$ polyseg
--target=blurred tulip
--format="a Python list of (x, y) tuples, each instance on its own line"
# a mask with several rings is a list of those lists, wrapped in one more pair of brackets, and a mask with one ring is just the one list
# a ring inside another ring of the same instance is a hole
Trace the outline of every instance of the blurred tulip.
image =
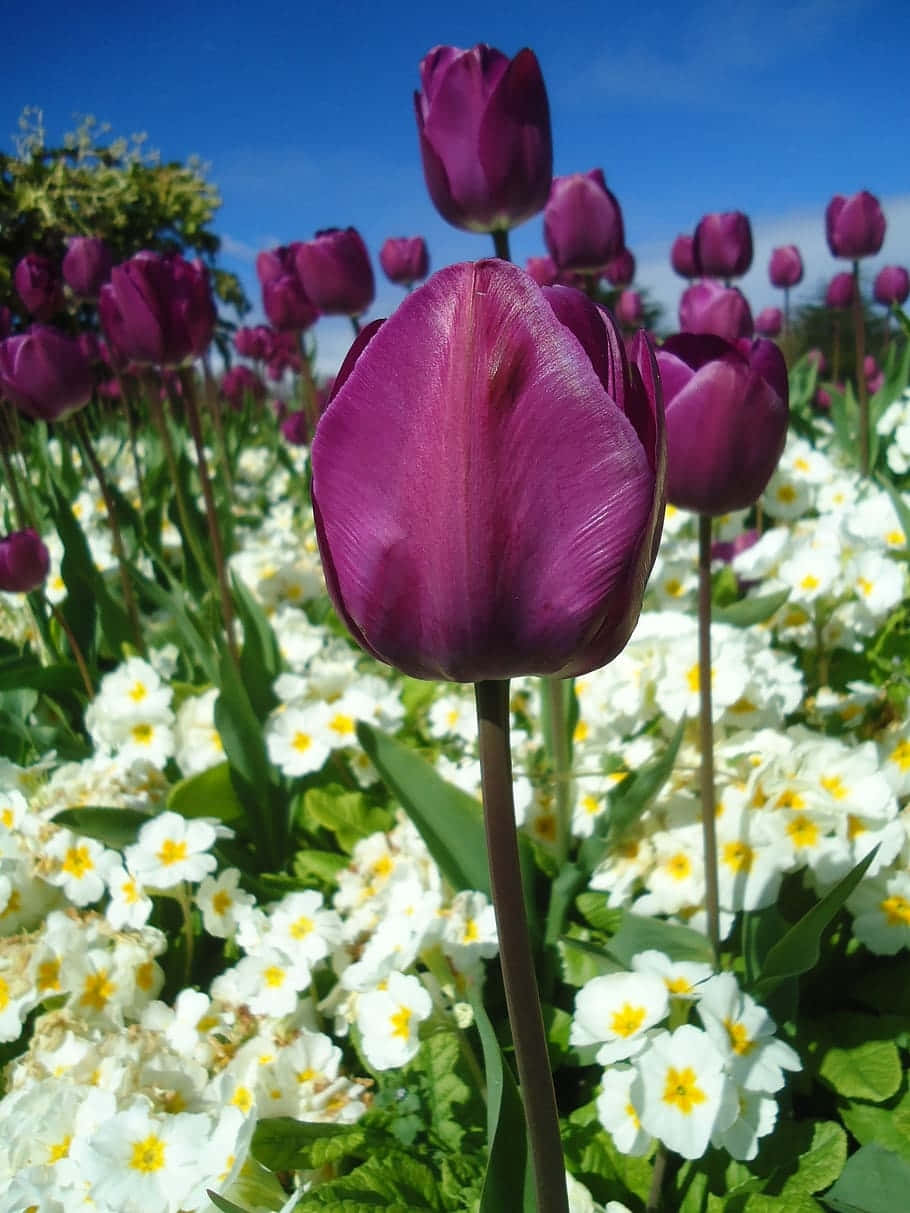
[(526, 266), (526, 272), (541, 286), (551, 286), (557, 282), (558, 270), (552, 258), (548, 256), (527, 257)]
[(730, 341), (743, 337), (751, 337), (755, 327), (747, 300), (738, 288), (726, 287), (715, 281), (706, 280), (694, 284), (684, 291), (679, 304), (679, 316), (680, 328), (687, 333), (714, 334)]
[(48, 258), (36, 253), (28, 253), (17, 263), (13, 276), (14, 286), (22, 302), (32, 317), (39, 321), (47, 321), (63, 309), (64, 299), (61, 279), (57, 267)]
[(305, 411), (299, 410), (287, 413), (280, 421), (280, 429), (283, 436), (290, 445), (297, 446), (305, 446), (310, 442), (311, 434), (311, 426)]
[(526, 47), (510, 60), (504, 53), (481, 43), (469, 50), (437, 45), (420, 63), (421, 92), (415, 93), (415, 105), (425, 179), (430, 197), (443, 218), (458, 228), (479, 232), (511, 229), (541, 211), (546, 203), (552, 176), (552, 145), (548, 99), (536, 55)]
[(319, 312), (307, 294), (296, 272), (270, 279), (263, 284), (262, 291), (264, 310), (271, 326), (281, 332), (300, 332), (312, 326), (318, 318)]
[(9, 337), (0, 343), (0, 391), (21, 411), (33, 419), (51, 422), (66, 416), (87, 404), (92, 395), (94, 383), (91, 367), (78, 341), (50, 327), (35, 324), (27, 333)]
[(272, 332), (267, 326), (261, 325), (254, 327), (244, 327), (238, 328), (234, 335), (234, 348), (240, 356), (262, 361), (268, 358), (272, 342)]
[(817, 348), (812, 348), (807, 352), (806, 357), (808, 362), (816, 367), (817, 373), (821, 375), (825, 374), (827, 369), (827, 362), (822, 351)]
[(726, 279), (743, 276), (752, 264), (753, 250), (751, 223), (743, 212), (732, 212), (708, 214), (701, 219), (694, 232), (693, 255), (695, 264), (701, 274), (711, 277)]
[(815, 407), (820, 411), (825, 412), (829, 411), (832, 403), (830, 393), (823, 388), (818, 388), (815, 393), (814, 402)]
[(769, 264), (769, 276), (771, 284), (778, 288), (786, 289), (797, 285), (802, 281), (804, 270), (802, 259), (798, 249), (794, 244), (775, 248), (772, 253)]
[(625, 243), (622, 213), (616, 198), (608, 189), (601, 168), (585, 172), (554, 178), (544, 214), (544, 239), (551, 256), (560, 271), (572, 271), (587, 274), (602, 272), (610, 261), (622, 251)]
[(639, 292), (632, 290), (623, 290), (616, 301), (615, 310), (616, 315), (623, 326), (631, 328), (640, 327), (643, 323), (643, 307), (642, 298)]
[(751, 506), (764, 490), (784, 447), (788, 425), (789, 401), (787, 370), (782, 354), (773, 342), (761, 340), (730, 343), (714, 336), (682, 333), (668, 338), (656, 354), (666, 403), (668, 463), (667, 498), (673, 505), (712, 517)]
[(686, 234), (680, 234), (674, 242), (671, 251), (671, 264), (675, 272), (686, 279), (693, 279), (699, 276), (694, 257), (694, 237)]
[(623, 647), (638, 616), (645, 582), (656, 554), (662, 517), (663, 433), (660, 393), (651, 347), (640, 335), (633, 364), (627, 360), (617, 328), (604, 311), (570, 287), (541, 288), (514, 264), (492, 260), (446, 267), (408, 297), (390, 319), (363, 330), (345, 361), (312, 445), (312, 491), (317, 534), (330, 596), (356, 639), (369, 653), (415, 677), (473, 681), (532, 674), (569, 676), (603, 665)]
[(373, 300), (375, 291), (374, 277), (367, 249), (360, 235), (354, 227), (326, 229), (318, 232), (313, 240), (302, 243), (297, 249), (296, 268), (306, 293), (321, 312), (327, 315), (341, 315), (358, 316), (368, 309)]
[(826, 209), (826, 237), (830, 250), (834, 256), (856, 260), (879, 252), (883, 243), (886, 226), (885, 216), (876, 197), (864, 190), (850, 197), (839, 195), (834, 196)]
[(773, 338), (779, 335), (783, 326), (783, 315), (781, 309), (776, 307), (767, 307), (758, 314), (754, 323), (755, 332), (766, 338)]
[(96, 299), (104, 283), (108, 281), (113, 267), (113, 256), (106, 242), (100, 237), (70, 237), (67, 250), (62, 262), (62, 272), (64, 280), (77, 297), (88, 299)]
[(379, 258), (381, 266), (388, 279), (394, 283), (408, 287), (425, 278), (429, 271), (429, 258), (427, 246), (423, 237), (390, 237), (384, 243), (380, 251)]
[(50, 554), (37, 532), (32, 527), (9, 534), (0, 540), (0, 591), (8, 593), (28, 593), (40, 587), (46, 579), (50, 568)]
[(910, 295), (910, 275), (905, 267), (895, 266), (886, 266), (880, 270), (875, 279), (873, 290), (876, 301), (885, 306), (902, 305)]
[(232, 368), (224, 373), (220, 381), (219, 388), (222, 396), (235, 411), (241, 411), (249, 400), (259, 404), (264, 400), (266, 393), (265, 385), (259, 377), (248, 367), (240, 365)]
[(0, 306), (0, 341), (8, 336), (11, 330), (12, 315), (9, 306)]
[(269, 250), (260, 251), (256, 259), (256, 272), (260, 282), (260, 286), (264, 288), (267, 283), (288, 274), (296, 274), (296, 254), (301, 242), (297, 241), (285, 246), (279, 246)]
[(206, 270), (199, 262), (190, 262), (177, 255), (165, 256), (144, 250), (113, 269), (110, 282), (102, 287), (99, 299), (99, 315), (108, 344), (116, 357), (143, 365), (174, 367), (200, 356), (207, 350), (212, 338), (216, 317)]
[(825, 299), (826, 306), (833, 309), (844, 310), (852, 306), (855, 294), (855, 286), (853, 274), (849, 270), (833, 276), (828, 286)]
[(607, 280), (614, 287), (626, 287), (634, 280), (636, 269), (636, 264), (634, 256), (628, 249), (624, 249), (608, 263), (604, 272)]

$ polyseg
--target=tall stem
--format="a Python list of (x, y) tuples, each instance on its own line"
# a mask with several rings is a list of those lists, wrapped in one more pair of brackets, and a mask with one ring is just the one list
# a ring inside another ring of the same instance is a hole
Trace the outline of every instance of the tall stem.
[[(172, 438), (159, 393), (159, 382), (150, 377), (145, 383), (147, 400), (152, 418), (160, 438), (174, 491), (181, 528), (182, 543), (191, 549), (201, 577), (205, 578), (209, 577), (209, 566), (200, 545), (196, 540), (196, 532), (190, 521), (189, 513)], [(184, 571), (186, 566), (185, 551), (184, 553)]]
[(490, 232), (493, 240), (495, 256), (505, 261), (511, 261), (510, 250), (509, 233), (508, 229), (498, 229)]
[(865, 354), (865, 330), (863, 306), (860, 290), (859, 259), (853, 261), (854, 290), (853, 309), (856, 361), (856, 375), (860, 418), (860, 469), (863, 477), (868, 477), (870, 471), (869, 410), (868, 393), (864, 368)]
[(221, 398), (207, 359), (203, 358), (205, 396), (214, 425), (221, 475), (228, 504), (233, 502), (233, 481), (228, 450), (226, 441)]
[(699, 582), (698, 591), (699, 681), (700, 708), (701, 796), (708, 935), (716, 955), (720, 955), (720, 943), (716, 825), (711, 682), (711, 540), (712, 522), (711, 517), (699, 514), (698, 531), (699, 542), (698, 565)]
[(503, 681), (481, 681), (475, 684), (484, 815), (492, 896), (497, 925), (500, 960), (528, 1134), (528, 1142), (534, 1173), (538, 1213), (568, 1213), (568, 1200), (557, 1109), (524, 905), (514, 812), (509, 731), (509, 682)]

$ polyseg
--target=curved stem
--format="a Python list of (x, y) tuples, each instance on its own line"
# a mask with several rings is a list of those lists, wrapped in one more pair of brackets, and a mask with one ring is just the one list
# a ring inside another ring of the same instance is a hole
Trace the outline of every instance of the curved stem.
[(700, 514), (698, 518), (699, 551), (698, 560), (699, 585), (698, 592), (699, 679), (700, 713), (701, 785), (704, 860), (706, 889), (705, 894), (708, 934), (716, 956), (720, 956), (720, 940), (718, 890), (718, 867), (717, 854), (711, 683), (711, 539), (712, 521), (710, 517)]
[(46, 600), (48, 606), (55, 620), (65, 634), (89, 700), (94, 699), (94, 690), (91, 678), (84, 655), (75, 635), (64, 614), (58, 606)]
[(525, 911), (514, 812), (509, 731), (509, 680), (476, 682), (475, 686), (484, 813), (492, 896), (498, 931), (500, 960), (528, 1134), (528, 1143), (534, 1174), (538, 1213), (568, 1213), (567, 1189), (556, 1102)]
[(493, 240), (495, 256), (505, 261), (511, 261), (510, 250), (509, 233), (508, 229), (498, 229), (490, 232)]

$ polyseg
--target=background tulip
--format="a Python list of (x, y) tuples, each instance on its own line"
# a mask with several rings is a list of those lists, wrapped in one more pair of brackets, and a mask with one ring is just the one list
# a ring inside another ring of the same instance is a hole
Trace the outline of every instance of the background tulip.
[(855, 283), (852, 273), (845, 271), (834, 276), (831, 280), (826, 291), (825, 302), (827, 307), (834, 309), (843, 310), (852, 306), (855, 294)]
[(608, 282), (615, 287), (626, 287), (635, 279), (636, 264), (634, 256), (628, 249), (624, 249), (608, 263), (604, 272)]
[(674, 242), (671, 251), (671, 261), (672, 267), (676, 273), (685, 278), (692, 279), (698, 276), (698, 270), (696, 266), (694, 255), (694, 237), (686, 234), (680, 234)]
[(26, 593), (36, 589), (45, 582), (50, 566), (50, 555), (47, 548), (36, 531), (30, 527), (10, 534), (0, 540), (0, 592)]
[(878, 199), (866, 190), (849, 197), (838, 195), (834, 196), (826, 209), (826, 237), (830, 250), (834, 256), (854, 260), (878, 253), (883, 243), (886, 227), (886, 221)]
[(36, 420), (55, 421), (84, 406), (91, 398), (94, 382), (90, 364), (78, 341), (50, 327), (35, 324), (27, 333), (9, 337), (0, 343), (0, 391), (22, 412)]
[(788, 245), (775, 248), (772, 252), (769, 264), (769, 278), (772, 285), (778, 288), (785, 289), (798, 285), (802, 280), (804, 272), (803, 262), (798, 248), (794, 245)]
[(772, 338), (779, 335), (783, 326), (783, 314), (780, 308), (774, 307), (767, 307), (756, 316), (754, 326), (756, 332), (763, 337)]
[(96, 299), (104, 283), (108, 281), (113, 265), (113, 256), (105, 241), (96, 237), (77, 237), (70, 237), (67, 251), (62, 262), (62, 272), (64, 280), (77, 297), (88, 299)]
[(639, 292), (631, 290), (623, 290), (617, 299), (615, 307), (616, 316), (623, 325), (630, 328), (640, 326), (643, 322), (643, 305), (642, 298)]
[(703, 275), (725, 279), (741, 276), (747, 272), (752, 263), (753, 251), (751, 223), (743, 212), (733, 211), (724, 213), (715, 213), (704, 216), (696, 227), (693, 244), (693, 258), (698, 271)]
[(668, 338), (657, 352), (666, 410), (668, 471), (667, 498), (672, 504), (710, 517), (751, 506), (764, 490), (784, 447), (788, 422), (788, 381), (785, 361), (777, 346), (769, 341), (731, 343), (709, 335), (679, 334)]
[(558, 277), (558, 270), (552, 258), (548, 256), (528, 257), (525, 265), (526, 271), (539, 285), (544, 286), (554, 285)]
[(266, 392), (265, 386), (261, 379), (249, 367), (242, 366), (236, 366), (225, 372), (220, 381), (219, 388), (222, 395), (232, 408), (239, 411), (249, 399), (259, 404), (264, 400)]
[(371, 305), (375, 292), (374, 276), (366, 246), (356, 229), (349, 227), (345, 229), (332, 228), (317, 232), (314, 239), (300, 244), (296, 256), (297, 272), (306, 293), (320, 311), (328, 315), (360, 315)]
[(383, 270), (389, 280), (397, 284), (408, 286), (425, 278), (429, 271), (429, 256), (427, 246), (423, 237), (390, 237), (384, 243), (380, 251), (379, 258)]
[(28, 253), (17, 263), (13, 277), (14, 286), (23, 304), (33, 318), (39, 321), (48, 321), (64, 307), (62, 284), (59, 272), (54, 263), (47, 258), (37, 253)]
[(266, 326), (261, 325), (254, 327), (241, 327), (234, 333), (234, 346), (239, 356), (260, 360), (267, 360), (271, 348), (272, 336), (270, 329)]
[(262, 288), (268, 283), (285, 275), (293, 275), (296, 271), (296, 254), (301, 242), (297, 241), (285, 246), (279, 246), (269, 250), (260, 251), (256, 259), (256, 271)]
[(622, 648), (636, 619), (647, 574), (653, 564), (662, 514), (663, 438), (656, 370), (646, 339), (637, 339), (635, 364), (627, 361), (618, 331), (606, 313), (571, 288), (541, 288), (517, 266), (493, 260), (448, 267), (408, 296), (391, 318), (362, 332), (336, 379), (335, 393), (318, 425), (312, 448), (312, 491), (318, 539), (331, 598), (359, 643), (375, 656), (417, 677), (471, 681), (506, 678), (523, 673), (570, 675), (600, 666)]
[(437, 45), (420, 63), (421, 89), (414, 97), (425, 180), (432, 201), (445, 220), (457, 227), (481, 233), (511, 229), (541, 211), (546, 203), (552, 176), (552, 143), (548, 99), (537, 59), (532, 51), (524, 48), (511, 60), (501, 52), (481, 43), (469, 50)]
[(681, 329), (690, 333), (710, 333), (731, 341), (741, 337), (750, 337), (755, 329), (747, 300), (737, 288), (725, 287), (715, 281), (706, 280), (694, 284), (684, 291), (679, 303), (679, 320)]
[(616, 198), (608, 189), (601, 168), (554, 179), (544, 213), (544, 239), (551, 256), (560, 271), (572, 271), (587, 274), (602, 272), (610, 261), (622, 251), (625, 243), (622, 213)]
[(312, 326), (318, 318), (319, 312), (307, 294), (296, 272), (267, 280), (262, 286), (263, 307), (270, 324), (275, 329), (282, 332), (300, 332)]
[(879, 271), (874, 282), (873, 291), (876, 301), (885, 306), (902, 305), (910, 295), (910, 274), (904, 267), (896, 266), (886, 266)]

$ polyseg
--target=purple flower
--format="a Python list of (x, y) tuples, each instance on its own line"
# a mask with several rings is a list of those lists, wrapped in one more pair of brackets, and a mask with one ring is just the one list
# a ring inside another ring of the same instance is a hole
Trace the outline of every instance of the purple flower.
[(437, 45), (420, 63), (422, 92), (415, 92), (415, 106), (425, 179), (430, 197), (443, 218), (456, 227), (479, 232), (510, 229), (539, 213), (547, 202), (552, 174), (552, 145), (548, 99), (536, 55), (526, 47), (510, 60), (504, 53), (481, 43), (469, 50)]
[(234, 345), (238, 355), (261, 361), (267, 359), (271, 352), (273, 336), (271, 329), (264, 325), (253, 327), (241, 327), (234, 333)]
[(674, 241), (671, 251), (671, 264), (675, 272), (686, 279), (693, 279), (699, 276), (694, 257), (694, 237), (690, 235), (680, 234)]
[(616, 316), (625, 327), (634, 328), (640, 326), (643, 322), (643, 305), (641, 296), (639, 292), (627, 289), (622, 291), (615, 305)]
[(624, 646), (639, 613), (644, 585), (656, 554), (662, 513), (663, 429), (660, 391), (651, 347), (643, 336), (636, 337), (633, 360), (627, 359), (618, 329), (605, 312), (571, 287), (541, 288), (514, 264), (489, 260), (447, 267), (406, 298), (391, 318), (363, 330), (345, 361), (312, 445), (312, 488), (317, 534), (330, 596), (357, 641), (374, 656), (416, 677), (469, 681), (535, 673), (567, 676), (602, 666)]
[(715, 281), (706, 280), (694, 284), (684, 291), (679, 303), (679, 317), (680, 327), (684, 332), (716, 335), (731, 341), (741, 337), (750, 337), (754, 329), (752, 315), (747, 301), (738, 288), (726, 287)]
[(212, 338), (216, 316), (206, 269), (198, 262), (190, 262), (177, 255), (164, 256), (144, 250), (113, 269), (109, 283), (102, 287), (99, 300), (99, 315), (108, 343), (118, 360), (169, 367), (177, 366), (204, 353)]
[(401, 285), (408, 286), (425, 278), (429, 271), (429, 258), (427, 246), (423, 237), (390, 237), (384, 243), (380, 251), (379, 258), (382, 269), (391, 282)]
[(799, 284), (802, 280), (804, 272), (803, 262), (798, 248), (794, 245), (787, 245), (773, 249), (769, 263), (769, 278), (772, 285), (778, 288), (789, 288)]
[(67, 250), (62, 262), (62, 272), (64, 280), (77, 297), (96, 300), (103, 284), (108, 281), (113, 267), (113, 256), (105, 241), (97, 237), (77, 237), (70, 237)]
[(265, 386), (261, 379), (248, 367), (239, 364), (224, 373), (219, 384), (220, 392), (224, 398), (235, 411), (241, 411), (248, 400), (260, 403), (264, 400), (266, 392)]
[(608, 282), (615, 287), (627, 287), (635, 278), (636, 264), (634, 256), (628, 249), (624, 249), (609, 262), (604, 272)]
[(316, 307), (308, 296), (296, 271), (266, 281), (262, 287), (263, 305), (267, 318), (274, 329), (284, 332), (300, 332), (310, 327), (318, 319), (319, 313)]
[(7, 338), (0, 343), (0, 391), (21, 411), (31, 418), (51, 422), (66, 416), (87, 404), (92, 395), (94, 383), (90, 364), (78, 341), (50, 327), (35, 324), (27, 333)]
[(37, 253), (28, 253), (17, 263), (13, 277), (14, 286), (23, 304), (34, 319), (43, 322), (49, 320), (63, 308), (64, 302), (62, 284), (58, 270), (54, 263), (47, 258)]
[(886, 221), (878, 199), (869, 192), (864, 190), (848, 198), (842, 195), (833, 196), (825, 212), (827, 242), (833, 256), (854, 260), (878, 253), (882, 245), (886, 228)]
[(315, 238), (298, 246), (296, 258), (297, 273), (307, 294), (321, 313), (329, 315), (359, 315), (368, 309), (373, 300), (375, 291), (374, 277), (367, 250), (362, 238), (354, 227), (343, 229), (332, 228), (317, 232)]
[(875, 279), (873, 290), (876, 301), (885, 306), (902, 305), (907, 299), (910, 294), (910, 276), (906, 268), (898, 266), (886, 266), (880, 270)]
[(705, 215), (695, 229), (693, 248), (694, 262), (701, 274), (712, 277), (727, 279), (745, 274), (751, 265), (753, 254), (752, 235), (750, 221), (743, 212), (735, 211)]
[(771, 338), (778, 336), (783, 328), (783, 314), (780, 308), (774, 307), (767, 307), (760, 312), (755, 319), (755, 330), (760, 336)]
[(256, 259), (256, 271), (260, 282), (260, 286), (264, 288), (267, 283), (283, 276), (295, 273), (296, 254), (301, 242), (297, 241), (285, 246), (280, 246), (260, 252)]
[(548, 256), (527, 257), (525, 269), (528, 274), (541, 286), (550, 286), (556, 284), (558, 276), (558, 270), (552, 258)]
[(855, 292), (855, 284), (853, 274), (847, 270), (834, 276), (829, 283), (826, 293), (825, 302), (827, 307), (832, 309), (843, 310), (850, 308), (854, 302)]
[(782, 354), (773, 342), (761, 340), (731, 343), (715, 336), (682, 333), (668, 338), (656, 353), (666, 402), (668, 461), (667, 500), (678, 507), (713, 516), (748, 507), (755, 502), (764, 489), (778, 461), (786, 439), (789, 410), (787, 369)]
[(297, 446), (305, 446), (309, 443), (311, 435), (309, 419), (303, 409), (287, 413), (285, 417), (280, 420), (280, 429), (283, 436), (290, 445)]
[(573, 271), (585, 273), (600, 273), (625, 247), (624, 229), (621, 209), (615, 197), (608, 189), (601, 169), (554, 178), (544, 214), (544, 239), (551, 256), (560, 271)]
[(10, 534), (0, 540), (0, 592), (26, 593), (36, 589), (45, 582), (50, 566), (50, 555), (47, 548), (36, 531), (30, 527)]

